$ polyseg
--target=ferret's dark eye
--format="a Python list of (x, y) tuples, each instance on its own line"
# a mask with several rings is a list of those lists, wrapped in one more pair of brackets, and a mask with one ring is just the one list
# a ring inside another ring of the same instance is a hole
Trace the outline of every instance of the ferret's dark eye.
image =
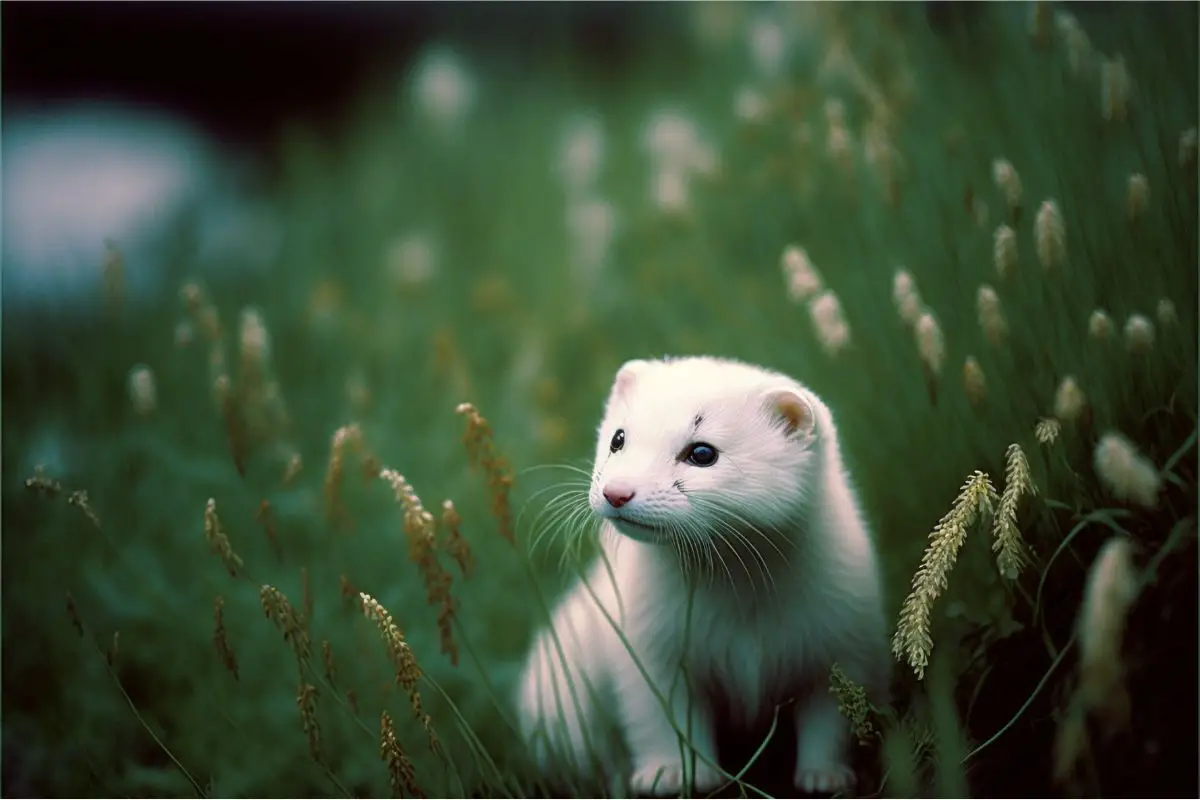
[(625, 433), (623, 429), (618, 429), (613, 436), (610, 443), (610, 452), (615, 452), (621, 449), (625, 442)]
[(689, 464), (700, 467), (706, 467), (711, 466), (717, 461), (718, 453), (714, 447), (706, 443), (697, 443), (690, 446), (686, 453), (685, 459)]

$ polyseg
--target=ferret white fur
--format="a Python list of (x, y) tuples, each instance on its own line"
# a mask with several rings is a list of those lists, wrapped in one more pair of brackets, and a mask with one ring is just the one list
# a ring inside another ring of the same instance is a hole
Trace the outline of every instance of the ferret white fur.
[[(828, 689), (828, 671), (834, 662), (876, 698), (885, 693), (889, 674), (881, 587), (873, 544), (842, 462), (835, 423), (829, 409), (807, 388), (787, 376), (731, 360), (691, 357), (626, 363), (617, 374), (600, 428), (589, 496), (590, 509), (601, 518), (602, 556), (566, 595), (534, 643), (520, 684), (519, 714), (522, 731), (544, 770), (564, 760), (585, 774), (619, 775), (628, 768), (629, 788), (637, 794), (678, 795), (687, 775), (696, 791), (715, 789), (725, 781), (715, 769), (714, 692), (732, 709), (731, 722), (747, 730), (788, 700), (798, 729), (794, 786), (807, 792), (848, 790), (855, 779), (846, 759), (848, 727)], [(623, 738), (631, 763), (604, 742), (606, 716)], [(686, 731), (690, 718), (689, 740), (697, 756), (684, 758), (677, 731)], [(697, 442), (712, 446), (717, 457), (702, 449), (689, 456)], [(671, 710), (673, 726), (647, 677)]]

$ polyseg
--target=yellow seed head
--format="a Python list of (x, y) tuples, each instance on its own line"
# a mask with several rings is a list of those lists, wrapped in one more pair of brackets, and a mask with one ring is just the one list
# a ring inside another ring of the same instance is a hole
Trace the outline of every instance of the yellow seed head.
[(1124, 330), (1126, 345), (1130, 353), (1137, 354), (1145, 354), (1153, 348), (1155, 336), (1153, 323), (1146, 317), (1140, 314), (1133, 314), (1127, 320)]

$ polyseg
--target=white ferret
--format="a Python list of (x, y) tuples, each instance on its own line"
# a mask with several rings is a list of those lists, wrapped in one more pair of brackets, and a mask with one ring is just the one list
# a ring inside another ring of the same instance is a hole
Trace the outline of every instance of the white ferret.
[[(627, 775), (634, 794), (677, 795), (689, 777), (694, 791), (711, 790), (726, 782), (717, 768), (715, 717), (719, 706), (743, 735), (782, 704), (797, 726), (794, 787), (807, 792), (848, 791), (855, 777), (847, 761), (848, 726), (828, 688), (828, 673), (835, 662), (876, 699), (885, 694), (889, 671), (881, 587), (873, 544), (844, 468), (832, 413), (809, 389), (785, 375), (730, 360), (692, 357), (627, 363), (617, 372), (600, 429), (589, 494), (590, 509), (601, 519), (602, 556), (567, 594), (553, 614), (553, 628), (537, 635), (520, 684), (519, 713), (522, 730), (542, 768), (566, 761), (585, 774)], [(604, 724), (615, 725), (631, 763), (620, 764), (617, 750), (605, 745)], [(681, 732), (685, 732), (695, 756), (681, 749)]]

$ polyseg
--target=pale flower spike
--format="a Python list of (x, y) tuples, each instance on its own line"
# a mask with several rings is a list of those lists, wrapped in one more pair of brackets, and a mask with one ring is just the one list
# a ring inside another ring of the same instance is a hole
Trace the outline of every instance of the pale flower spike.
[(913, 277), (908, 271), (901, 269), (896, 271), (893, 281), (893, 301), (902, 320), (909, 326), (915, 326), (923, 310), (923, 305)]
[(1158, 471), (1148, 459), (1138, 453), (1135, 446), (1128, 438), (1117, 432), (1109, 432), (1102, 437), (1095, 450), (1094, 465), (1097, 476), (1114, 497), (1123, 501), (1130, 501), (1145, 507), (1155, 507), (1161, 486), (1161, 480)]
[(1042, 203), (1036, 216), (1034, 230), (1035, 246), (1039, 262), (1047, 271), (1060, 266), (1066, 261), (1066, 244), (1065, 225), (1056, 200), (1048, 199)]
[(943, 337), (940, 327), (931, 313), (925, 312), (920, 315), (916, 325), (916, 334), (919, 352), (920, 356), (933, 375), (940, 375), (945, 356), (945, 346)]
[(1094, 339), (1101, 341), (1107, 340), (1111, 337), (1113, 328), (1113, 322), (1110, 316), (1102, 309), (1096, 309), (1092, 313), (1089, 319), (1088, 327), (1090, 336)]
[(1056, 393), (1054, 408), (1057, 419), (1064, 423), (1074, 422), (1080, 418), (1086, 406), (1086, 397), (1073, 376), (1066, 376), (1061, 383)]
[(1126, 345), (1130, 353), (1139, 355), (1147, 353), (1153, 348), (1155, 336), (1154, 325), (1148, 318), (1141, 314), (1133, 314), (1128, 318), (1124, 330)]

